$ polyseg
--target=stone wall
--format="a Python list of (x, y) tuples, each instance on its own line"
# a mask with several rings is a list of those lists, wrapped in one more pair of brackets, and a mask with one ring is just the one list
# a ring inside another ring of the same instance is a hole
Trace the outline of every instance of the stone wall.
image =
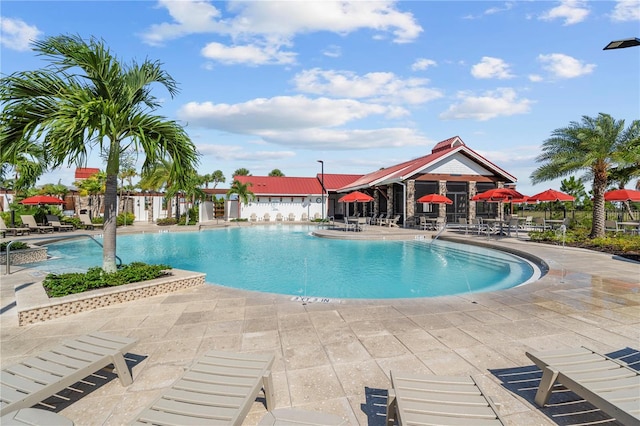
[[(47, 258), (47, 247), (38, 247), (34, 248), (15, 250), (10, 248), (9, 255), (10, 253), (10, 265), (18, 265), (37, 262), (45, 261)], [(0, 264), (5, 265), (7, 261), (6, 252), (2, 252), (0, 255)]]
[(205, 284), (205, 274), (173, 269), (171, 276), (159, 278), (154, 280), (101, 289), (55, 298), (49, 298), (41, 283), (36, 283), (16, 291), (16, 300), (18, 312), (18, 322), (20, 326), (31, 324), (95, 309), (175, 291)]

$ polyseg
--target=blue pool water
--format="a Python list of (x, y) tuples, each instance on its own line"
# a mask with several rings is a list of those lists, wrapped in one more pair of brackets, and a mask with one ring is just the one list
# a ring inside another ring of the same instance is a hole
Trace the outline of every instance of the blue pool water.
[[(505, 289), (524, 283), (534, 277), (535, 270), (528, 262), (509, 254), (480, 247), (458, 244), (439, 240), (430, 245), (431, 240), (391, 241), (350, 241), (319, 238), (311, 235), (312, 226), (266, 226), (262, 227), (242, 227), (194, 232), (118, 235), (117, 254), (125, 264), (135, 261), (169, 264), (176, 268), (207, 273), (206, 282), (242, 289), (299, 296), (335, 298), (407, 298), (436, 296)], [(103, 249), (92, 241), (83, 239), (49, 244), (49, 255), (55, 258), (35, 267), (48, 271), (82, 271), (92, 266), (101, 266)]]

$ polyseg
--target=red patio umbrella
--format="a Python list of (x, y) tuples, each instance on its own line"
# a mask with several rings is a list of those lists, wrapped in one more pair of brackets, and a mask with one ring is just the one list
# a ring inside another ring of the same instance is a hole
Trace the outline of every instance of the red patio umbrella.
[(369, 202), (374, 200), (374, 198), (368, 195), (358, 191), (354, 191), (354, 192), (348, 194), (340, 198), (340, 199), (337, 201), (346, 203), (353, 202)]
[(547, 190), (532, 196), (528, 197), (528, 201), (550, 202), (559, 201), (564, 202), (575, 201), (575, 197), (565, 193), (551, 189)]
[(429, 194), (419, 198), (417, 201), (419, 203), (445, 204), (453, 204), (453, 201), (447, 197), (443, 195), (437, 194)]
[(507, 188), (496, 188), (477, 194), (470, 199), (473, 201), (498, 202), (509, 202), (514, 199), (522, 199), (526, 196), (513, 189)]
[(616, 190), (609, 191), (604, 194), (605, 201), (614, 202), (620, 202), (627, 201), (636, 202), (640, 202), (640, 191), (629, 189), (618, 189)]
[(38, 195), (23, 199), (20, 203), (26, 205), (47, 205), (56, 204), (60, 205), (65, 203), (64, 201), (56, 197), (51, 196), (47, 195)]

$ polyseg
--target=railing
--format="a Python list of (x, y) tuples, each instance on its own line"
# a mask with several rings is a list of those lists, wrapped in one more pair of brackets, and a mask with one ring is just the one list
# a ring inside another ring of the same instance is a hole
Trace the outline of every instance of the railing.
[[(82, 237), (86, 237), (92, 240), (101, 247), (103, 247), (103, 245), (95, 239), (92, 235), (88, 234), (76, 234), (72, 235), (63, 235), (48, 237), (39, 237), (23, 238), (16, 240), (10, 241), (6, 248), (6, 270), (5, 275), (10, 275), (10, 248), (13, 243), (18, 241), (21, 242), (31, 240), (56, 240), (77, 238)], [(118, 261), (117, 267), (122, 265), (121, 259), (117, 255), (115, 256)]]
[(431, 241), (430, 244), (431, 244), (445, 231), (447, 227), (447, 223), (446, 222), (442, 224), (442, 228), (438, 231)]

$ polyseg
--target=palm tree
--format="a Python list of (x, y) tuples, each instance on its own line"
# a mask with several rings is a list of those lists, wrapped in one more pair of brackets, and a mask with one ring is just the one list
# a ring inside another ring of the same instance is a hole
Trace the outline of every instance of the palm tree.
[(0, 118), (0, 145), (3, 150), (20, 151), (19, 145), (32, 138), (43, 141), (44, 152), (51, 156), (51, 167), (57, 167), (65, 161), (84, 167), (89, 149), (98, 148), (106, 152), (106, 177), (104, 227), (103, 269), (107, 272), (116, 271), (116, 225), (117, 185), (121, 153), (129, 149), (144, 152), (145, 159), (142, 169), (146, 169), (161, 158), (169, 157), (172, 161), (171, 179), (180, 180), (197, 166), (198, 156), (196, 148), (182, 127), (174, 121), (152, 114), (161, 104), (151, 93), (151, 85), (157, 83), (165, 87), (172, 97), (178, 93), (177, 84), (169, 74), (162, 70), (160, 63), (147, 60), (139, 64), (134, 61), (129, 65), (122, 64), (105, 45), (103, 41), (92, 38), (87, 42), (78, 36), (57, 36), (34, 42), (34, 51), (49, 60), (49, 65), (41, 70), (16, 72), (0, 80), (0, 103), (4, 104)]
[(23, 190), (34, 186), (38, 178), (48, 170), (48, 160), (42, 145), (29, 139), (24, 139), (12, 144), (6, 144), (4, 138), (0, 138), (0, 165), (0, 175), (4, 181), (6, 176), (12, 169), (14, 173), (13, 189), (17, 191)]
[(236, 194), (238, 197), (239, 209), (238, 213), (241, 217), (240, 210), (240, 203), (245, 204), (245, 205), (255, 198), (255, 194), (248, 188), (253, 184), (250, 182), (244, 183), (244, 184), (237, 180), (234, 180), (230, 188), (227, 192), (227, 199), (229, 199), (232, 194)]
[(213, 188), (215, 189), (216, 188), (218, 183), (223, 183), (227, 180), (226, 179), (222, 171), (220, 170), (216, 170), (210, 175), (211, 179), (210, 182), (214, 183), (213, 184)]
[(607, 188), (609, 176), (611, 168), (618, 164), (627, 163), (628, 152), (637, 152), (640, 141), (640, 120), (634, 120), (628, 128), (624, 130), (624, 120), (615, 120), (608, 114), (601, 113), (596, 117), (583, 116), (581, 122), (571, 122), (568, 127), (556, 129), (552, 132), (552, 136), (543, 143), (543, 153), (537, 157), (537, 162), (544, 163), (532, 173), (531, 178), (533, 184), (558, 178), (583, 169), (592, 179), (593, 207), (593, 218), (590, 239), (605, 235), (605, 209), (604, 194)]
[(251, 176), (251, 175), (248, 169), (244, 168), (240, 168), (236, 170), (235, 170), (232, 176)]
[(283, 177), (285, 176), (280, 169), (273, 169), (268, 175), (268, 176), (273, 177)]

